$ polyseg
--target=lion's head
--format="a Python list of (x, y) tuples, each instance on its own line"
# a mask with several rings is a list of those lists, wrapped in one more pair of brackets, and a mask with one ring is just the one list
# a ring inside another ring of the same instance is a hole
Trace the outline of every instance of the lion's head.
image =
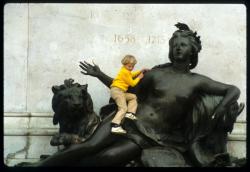
[(55, 125), (59, 123), (60, 128), (59, 131), (60, 134), (74, 134), (85, 138), (90, 135), (93, 131), (95, 126), (100, 123), (100, 119), (93, 110), (93, 103), (91, 97), (87, 91), (87, 85), (81, 85), (77, 83), (72, 83), (75, 81), (72, 79), (65, 80), (63, 85), (57, 86), (52, 86), (52, 90), (54, 94), (52, 100), (52, 108), (55, 113), (53, 117), (53, 124)]

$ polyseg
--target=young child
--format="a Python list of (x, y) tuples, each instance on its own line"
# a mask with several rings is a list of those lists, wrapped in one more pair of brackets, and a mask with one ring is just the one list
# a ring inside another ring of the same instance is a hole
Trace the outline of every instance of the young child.
[(141, 78), (143, 78), (143, 72), (147, 70), (148, 69), (143, 69), (139, 71), (133, 72), (132, 71), (134, 67), (137, 62), (134, 56), (130, 55), (126, 55), (121, 61), (123, 65), (120, 70), (118, 74), (111, 84), (111, 96), (114, 100), (116, 103), (118, 107), (118, 111), (112, 121), (111, 126), (111, 132), (113, 133), (122, 134), (126, 134), (126, 132), (120, 125), (123, 118), (126, 117), (130, 119), (135, 120), (137, 119), (135, 115), (135, 114), (137, 107), (137, 98), (135, 94), (125, 92), (127, 91), (129, 86), (133, 87), (137, 85)]

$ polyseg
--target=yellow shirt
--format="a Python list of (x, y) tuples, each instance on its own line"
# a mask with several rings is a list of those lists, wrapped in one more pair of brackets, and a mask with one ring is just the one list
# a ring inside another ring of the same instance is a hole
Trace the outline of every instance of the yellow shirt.
[(117, 87), (125, 91), (127, 91), (129, 86), (133, 87), (137, 85), (140, 80), (140, 78), (132, 79), (135, 77), (141, 72), (139, 71), (132, 72), (128, 70), (123, 66), (120, 70), (118, 74), (114, 80), (113, 81), (111, 85), (111, 87)]

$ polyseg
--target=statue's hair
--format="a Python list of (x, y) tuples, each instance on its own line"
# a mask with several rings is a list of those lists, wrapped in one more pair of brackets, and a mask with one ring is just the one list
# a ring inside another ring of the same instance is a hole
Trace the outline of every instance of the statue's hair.
[(192, 50), (192, 55), (190, 61), (191, 61), (190, 64), (189, 68), (191, 69), (195, 68), (198, 62), (198, 54), (202, 48), (200, 38), (200, 36), (197, 36), (197, 33), (190, 30), (188, 26), (185, 24), (181, 23), (177, 23), (175, 26), (179, 29), (178, 30), (174, 32), (170, 40), (169, 41), (169, 58), (172, 63), (173, 61), (173, 42), (175, 38), (180, 37), (185, 37), (189, 38), (190, 42), (191, 42)]

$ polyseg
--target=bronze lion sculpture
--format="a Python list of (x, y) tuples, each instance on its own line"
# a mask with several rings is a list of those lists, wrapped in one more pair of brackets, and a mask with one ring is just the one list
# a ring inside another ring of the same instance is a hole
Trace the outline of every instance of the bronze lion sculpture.
[(63, 85), (57, 86), (52, 86), (52, 90), (54, 94), (52, 100), (52, 108), (54, 112), (53, 120), (53, 124), (55, 125), (59, 124), (59, 133), (56, 133), (52, 138), (50, 142), (51, 146), (56, 146), (63, 145), (67, 147), (72, 144), (80, 143), (90, 136), (94, 131), (100, 122), (100, 118), (93, 110), (93, 103), (91, 97), (87, 91), (87, 85), (81, 85), (77, 83), (72, 83), (75, 81), (72, 79), (65, 80)]

